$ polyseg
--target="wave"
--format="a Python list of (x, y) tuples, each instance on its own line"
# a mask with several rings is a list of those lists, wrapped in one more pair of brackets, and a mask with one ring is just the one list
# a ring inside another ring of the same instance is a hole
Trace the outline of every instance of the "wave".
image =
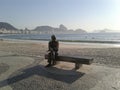
[[(64, 42), (72, 42), (85, 43), (103, 43), (116, 44), (120, 44), (120, 41), (103, 41), (91, 40), (59, 40), (57, 41)], [(46, 41), (50, 41), (50, 39), (25, 39), (28, 40), (37, 40)]]

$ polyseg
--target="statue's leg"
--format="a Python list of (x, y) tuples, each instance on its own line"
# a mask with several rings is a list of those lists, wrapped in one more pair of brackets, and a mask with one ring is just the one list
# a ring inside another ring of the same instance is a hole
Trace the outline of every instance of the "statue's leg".
[(51, 53), (49, 53), (48, 56), (48, 64), (44, 67), (50, 67), (51, 65)]
[(55, 54), (53, 61), (53, 65), (55, 65), (57, 63), (56, 60), (58, 57), (58, 53), (56, 51)]
[(48, 62), (50, 65), (51, 63), (51, 53), (47, 54), (49, 55)]

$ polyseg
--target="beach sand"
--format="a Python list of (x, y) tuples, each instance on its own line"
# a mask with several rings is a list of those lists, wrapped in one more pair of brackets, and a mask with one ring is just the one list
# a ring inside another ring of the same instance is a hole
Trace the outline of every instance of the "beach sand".
[(47, 42), (41, 42), (37, 41), (37, 42), (28, 41), (22, 40), (24, 41), (20, 41), (2, 40), (4, 41), (0, 41), (0, 90), (74, 90), (72, 89), (79, 90), (120, 90), (120, 47), (116, 47), (111, 45), (91, 44), (78, 44), (64, 43), (60, 42), (60, 46), (59, 53), (60, 55), (81, 56), (90, 57), (94, 58), (93, 64), (91, 65), (83, 65), (80, 69), (76, 71), (73, 69), (74, 65), (70, 63), (66, 63), (62, 62), (55, 66), (50, 68), (46, 68), (44, 67), (47, 63), (45, 59), (44, 60), (44, 55), (46, 52), (48, 47)]

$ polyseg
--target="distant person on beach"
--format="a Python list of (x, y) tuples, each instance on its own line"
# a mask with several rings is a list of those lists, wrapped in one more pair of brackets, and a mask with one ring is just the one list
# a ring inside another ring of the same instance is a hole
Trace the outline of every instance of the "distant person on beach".
[(49, 55), (48, 62), (49, 64), (45, 67), (48, 67), (52, 65), (55, 65), (56, 61), (55, 61), (58, 55), (59, 45), (59, 43), (56, 39), (55, 35), (52, 35), (51, 37), (51, 41), (49, 41), (48, 46), (48, 51), (50, 51), (48, 55)]

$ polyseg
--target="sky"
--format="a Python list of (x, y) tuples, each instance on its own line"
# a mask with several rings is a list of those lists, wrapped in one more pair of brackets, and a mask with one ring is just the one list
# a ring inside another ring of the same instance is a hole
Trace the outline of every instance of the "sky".
[(65, 25), (68, 29), (75, 29), (73, 30), (80, 28), (85, 30), (89, 32), (91, 32), (95, 30), (109, 29), (120, 32), (120, 0), (0, 0), (0, 22), (7, 22), (20, 29), (24, 29), (26, 27), (30, 29), (34, 29), (37, 26), (48, 25), (54, 27), (59, 27), (60, 23), (61, 24)]

